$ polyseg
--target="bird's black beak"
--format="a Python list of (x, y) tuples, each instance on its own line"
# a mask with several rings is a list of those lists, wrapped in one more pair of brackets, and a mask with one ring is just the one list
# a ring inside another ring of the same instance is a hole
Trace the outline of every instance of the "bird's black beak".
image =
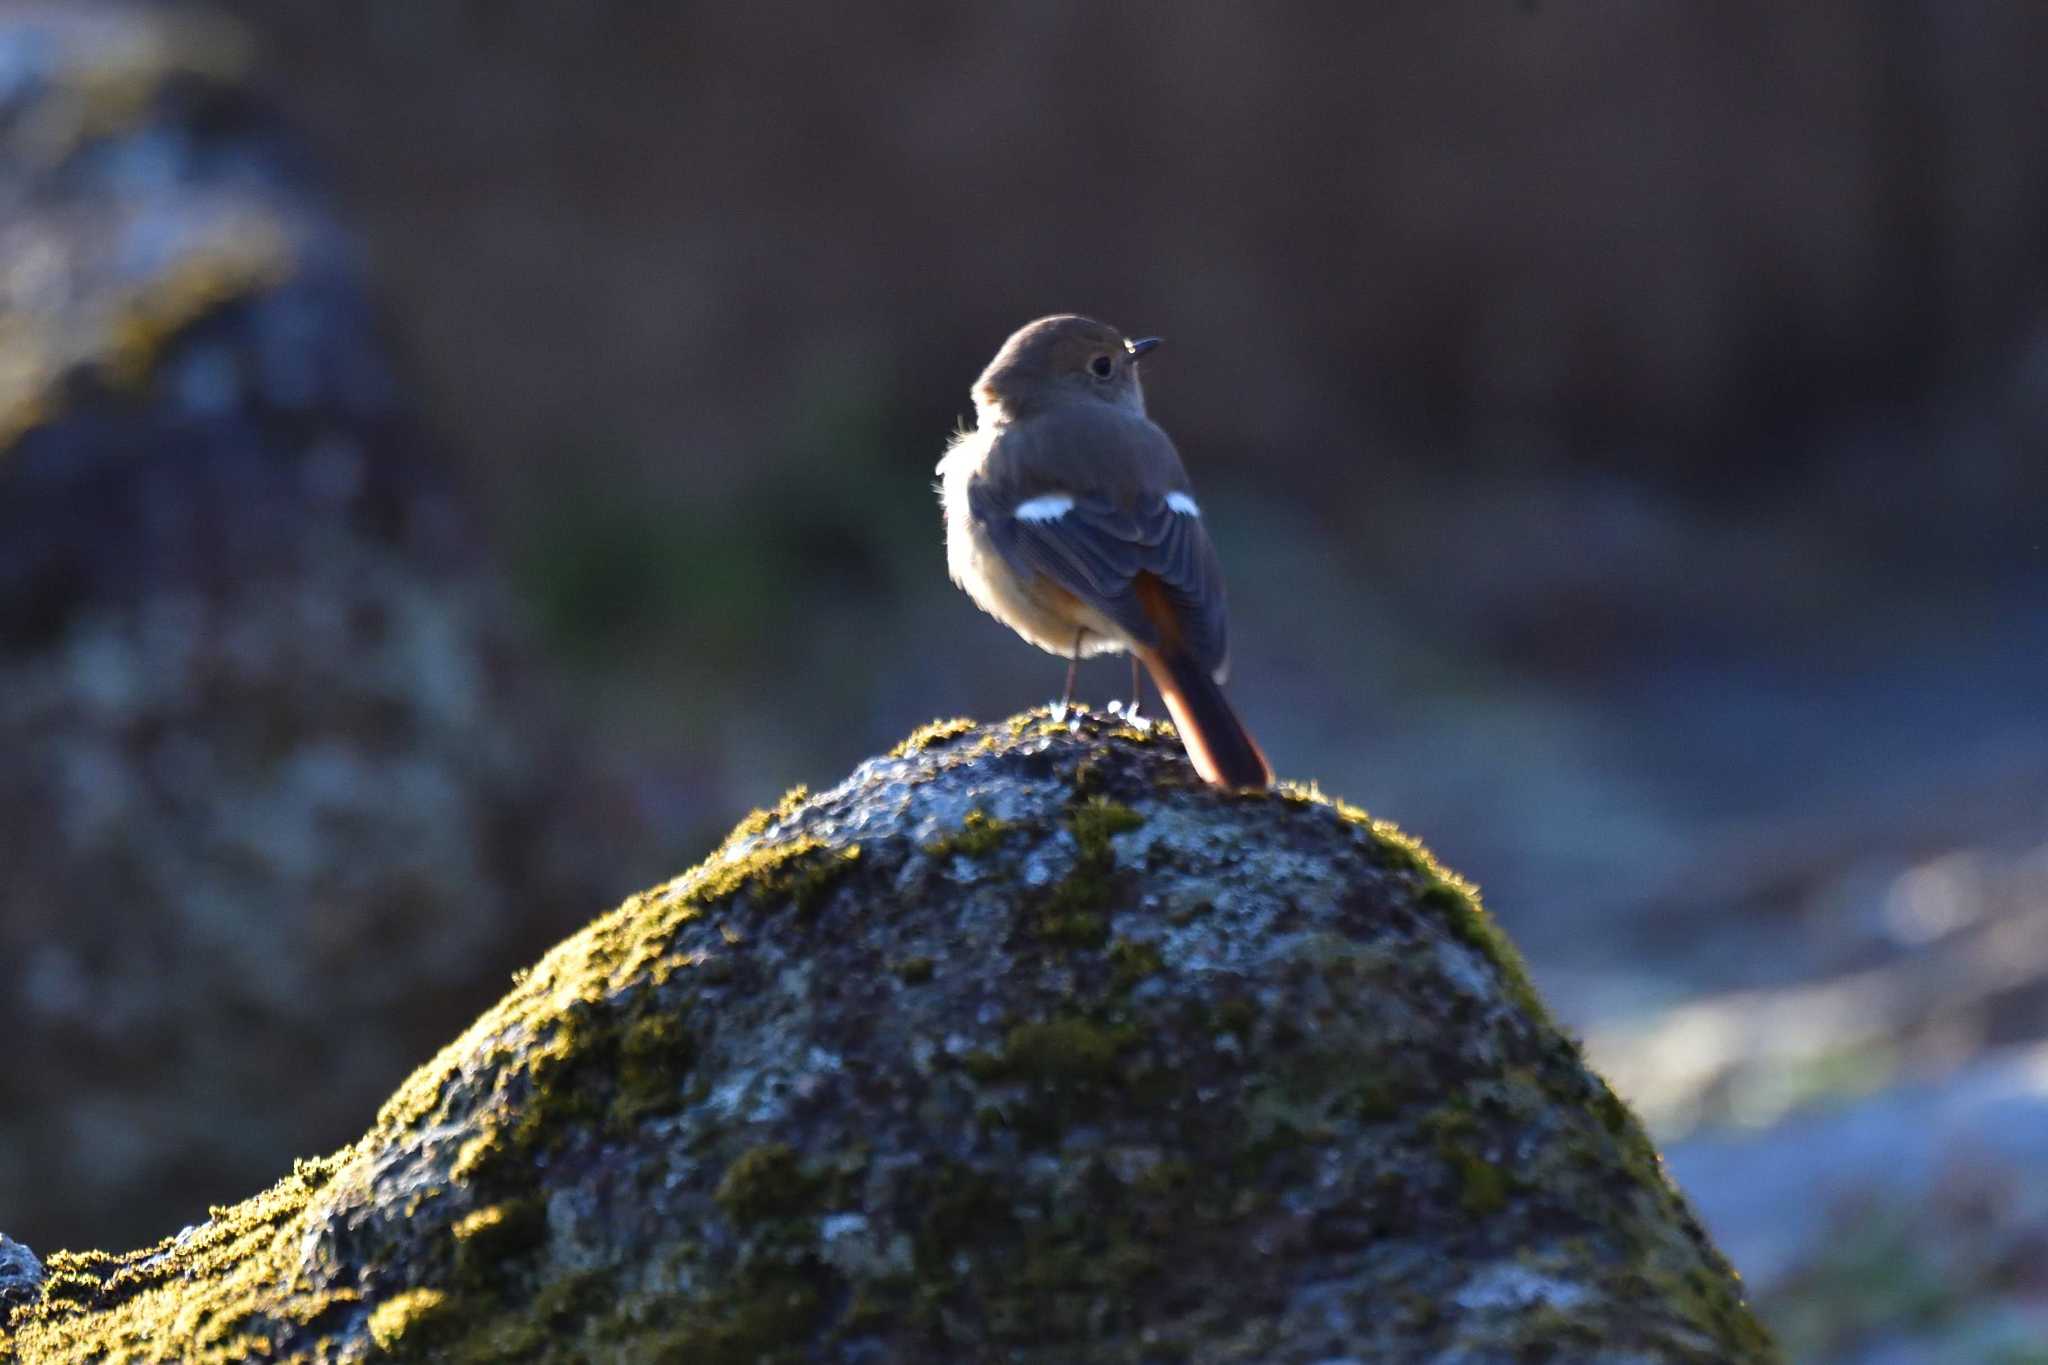
[(1161, 344), (1161, 337), (1145, 337), (1126, 341), (1126, 345), (1131, 358), (1135, 360), (1141, 358)]

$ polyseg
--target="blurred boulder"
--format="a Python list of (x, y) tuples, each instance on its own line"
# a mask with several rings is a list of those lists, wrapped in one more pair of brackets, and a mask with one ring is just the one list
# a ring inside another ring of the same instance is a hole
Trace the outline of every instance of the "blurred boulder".
[(527, 1360), (1332, 1362), (1337, 1360), (1759, 1362), (1778, 1358), (1636, 1122), (1545, 1016), (1512, 949), (1460, 884), (1393, 828), (1304, 792), (1223, 793), (1196, 781), (1171, 733), (1090, 714), (1056, 725), (1041, 712), (994, 726), (935, 725), (826, 794), (756, 815), (698, 869), (630, 900), (555, 950), (391, 1099), (362, 1140), (148, 1252), (54, 1254), (41, 1302), (11, 1318), (15, 1346), (37, 1361), (95, 1360), (136, 1348), (189, 1359), (232, 1349), (277, 1360)]
[(240, 84), (248, 47), (236, 28), (167, 11), (61, 3), (0, 10), (0, 828), (0, 1037), (0, 1224), (34, 1242), (155, 1237), (301, 1151), (352, 1133), (398, 1077), (500, 988), (505, 974), (632, 874), (642, 837), (616, 785), (576, 762), (500, 602), (491, 570), (380, 343), (352, 240), (331, 214), (289, 137)]
[(40, 1261), (30, 1248), (0, 1233), (0, 1319), (16, 1307), (31, 1303), (40, 1298), (45, 1272)]
[(2048, 1264), (2048, 1044), (1990, 1052), (1940, 1080), (1911, 1082), (1825, 1111), (1803, 1113), (1764, 1129), (1703, 1132), (1669, 1149), (1669, 1162), (1714, 1235), (1742, 1265), (1750, 1291), (1794, 1358), (1822, 1365), (1876, 1365), (1880, 1362), (2026, 1360), (2048, 1334), (2042, 1267)]

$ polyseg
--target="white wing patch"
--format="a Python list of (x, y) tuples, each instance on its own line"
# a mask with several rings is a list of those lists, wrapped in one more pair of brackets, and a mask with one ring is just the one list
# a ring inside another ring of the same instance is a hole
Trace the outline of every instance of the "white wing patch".
[(1068, 513), (1074, 506), (1073, 496), (1062, 493), (1051, 493), (1032, 498), (1018, 504), (1014, 510), (1014, 516), (1019, 520), (1038, 523), (1054, 521)]
[(1200, 517), (1200, 510), (1194, 498), (1185, 492), (1174, 491), (1168, 493), (1165, 498), (1166, 506), (1175, 513), (1192, 517)]

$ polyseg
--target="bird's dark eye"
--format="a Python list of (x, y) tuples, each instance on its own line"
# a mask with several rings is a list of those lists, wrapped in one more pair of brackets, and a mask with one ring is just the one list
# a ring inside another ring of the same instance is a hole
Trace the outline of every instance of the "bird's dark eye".
[(1101, 379), (1109, 378), (1113, 370), (1113, 362), (1111, 357), (1105, 354), (1096, 356), (1090, 363), (1090, 368), (1094, 375)]

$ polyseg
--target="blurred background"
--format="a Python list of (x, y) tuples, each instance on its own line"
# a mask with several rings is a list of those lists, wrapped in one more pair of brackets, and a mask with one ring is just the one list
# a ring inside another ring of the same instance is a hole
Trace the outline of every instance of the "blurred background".
[[(2048, 7), (1943, 0), (1594, 6), (1490, 0), (1373, 6), (768, 5), (286, 0), (120, 5), (12, 2), (0, 24), (0, 1032), (0, 1228), (35, 1245), (138, 1244), (358, 1133), (390, 1086), (500, 991), (508, 973), (608, 903), (695, 860), (736, 818), (797, 782), (825, 785), (934, 715), (1000, 716), (1055, 696), (1063, 669), (980, 614), (947, 583), (931, 474), (980, 366), (1023, 320), (1070, 309), (1168, 340), (1146, 371), (1149, 402), (1194, 473), (1233, 591), (1233, 695), (1279, 769), (1399, 822), (1480, 883), (1558, 1011), (1663, 1139), (1669, 1160), (1798, 1360), (2040, 1362), (2048, 1325), (2048, 141)], [(1119, 695), (1120, 662), (1083, 669), (1084, 697)]]

